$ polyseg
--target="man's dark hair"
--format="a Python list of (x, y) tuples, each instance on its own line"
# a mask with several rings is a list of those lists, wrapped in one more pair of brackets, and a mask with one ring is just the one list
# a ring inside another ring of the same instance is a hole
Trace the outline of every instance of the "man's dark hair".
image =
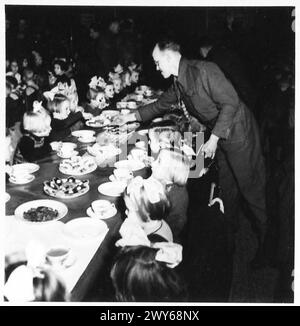
[(164, 40), (160, 40), (157, 44), (158, 48), (162, 51), (166, 50), (170, 50), (178, 52), (180, 52), (180, 46), (176, 41), (169, 39), (162, 39)]

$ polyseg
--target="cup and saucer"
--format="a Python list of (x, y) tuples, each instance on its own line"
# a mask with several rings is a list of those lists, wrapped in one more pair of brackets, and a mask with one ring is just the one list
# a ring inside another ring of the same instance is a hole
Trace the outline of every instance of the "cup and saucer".
[(82, 136), (78, 138), (79, 141), (83, 143), (90, 143), (96, 141), (96, 137), (92, 136), (93, 137), (88, 137)]
[(12, 183), (17, 184), (26, 184), (34, 180), (35, 178), (35, 176), (31, 174), (20, 171), (13, 171), (10, 175), (9, 181)]
[(117, 181), (118, 182), (123, 182), (127, 184), (127, 182), (133, 178), (133, 172), (125, 168), (116, 168), (115, 170), (114, 168), (113, 174), (109, 176), (109, 180), (113, 182)]
[(76, 156), (80, 153), (78, 151), (71, 149), (73, 150), (65, 150), (61, 149), (57, 154), (60, 158), (66, 159), (70, 158), (74, 156)]
[(96, 200), (92, 202), (90, 207), (87, 210), (87, 215), (93, 218), (93, 217), (101, 219), (107, 219), (112, 217), (116, 215), (117, 211), (117, 210), (114, 204), (107, 200), (99, 199), (101, 200)]
[(54, 269), (62, 269), (71, 267), (75, 262), (76, 261), (76, 257), (72, 250), (68, 247), (64, 245), (56, 245), (52, 247), (46, 252), (46, 259), (49, 265)]

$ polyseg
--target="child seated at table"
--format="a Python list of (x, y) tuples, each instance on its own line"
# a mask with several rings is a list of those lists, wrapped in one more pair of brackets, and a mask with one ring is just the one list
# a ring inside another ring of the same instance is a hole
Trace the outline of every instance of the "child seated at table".
[(112, 82), (108, 82), (105, 87), (105, 97), (106, 101), (108, 104), (108, 105), (112, 104), (114, 96), (114, 86)]
[[(83, 107), (78, 105), (78, 94), (76, 90), (74, 93), (69, 95), (68, 97), (70, 102), (70, 117), (74, 116), (77, 112), (82, 112), (83, 115), (85, 119), (88, 117), (92, 118), (92, 114), (84, 113), (84, 109)], [(79, 130), (83, 128), (85, 124), (84, 123), (82, 119), (80, 120), (79, 120), (74, 124), (70, 127), (71, 131)]]
[(20, 302), (18, 303), (27, 302), (60, 302), (69, 301), (69, 295), (67, 292), (65, 284), (51, 268), (47, 267), (33, 268), (23, 263), (17, 263), (7, 266), (6, 271), (6, 277), (7, 281), (4, 287), (4, 296), (7, 301), (12, 302)]
[(103, 109), (108, 106), (105, 95), (105, 91), (96, 89), (90, 88), (87, 93), (87, 96), (88, 102), (84, 107), (84, 111), (88, 113), (90, 113), (94, 116), (96, 116), (100, 115)]
[(25, 113), (23, 117), (23, 127), (24, 133), (17, 146), (14, 159), (14, 163), (32, 162), (42, 158), (45, 156), (51, 151), (51, 147), (49, 143), (49, 135), (51, 131), (51, 118), (47, 111), (42, 107), (41, 102), (34, 101), (33, 106), (33, 110)]
[(172, 231), (175, 241), (181, 243), (181, 234), (187, 221), (188, 201), (189, 203), (186, 185), (189, 176), (190, 164), (189, 159), (180, 149), (172, 148), (173, 149), (165, 148), (160, 150), (157, 159), (152, 164), (152, 177), (161, 182), (166, 187), (167, 195), (171, 205), (169, 213), (165, 218), (166, 221), (169, 225)]
[(51, 141), (59, 141), (65, 138), (70, 135), (71, 131), (71, 127), (76, 123), (84, 119), (82, 112), (79, 111), (71, 115), (70, 104), (68, 97), (62, 94), (55, 94), (53, 101), (48, 101), (48, 107), (53, 117), (51, 123), (52, 130), (50, 136)]
[(164, 120), (151, 124), (149, 130), (149, 140), (151, 152), (151, 155), (155, 157), (157, 156), (161, 148), (180, 147), (181, 143), (182, 137), (177, 126), (175, 122), (168, 120)]
[(151, 248), (150, 245), (126, 245), (121, 249), (116, 258), (110, 273), (115, 291), (115, 296), (117, 301), (126, 302), (140, 301), (145, 302), (149, 301), (156, 302), (185, 301), (186, 297), (186, 288), (184, 283), (174, 267), (181, 261), (181, 255), (182, 247), (172, 243), (161, 242), (154, 244)]
[(151, 240), (156, 239), (163, 239), (163, 241), (173, 241), (173, 234), (168, 224), (164, 219), (168, 216), (170, 205), (169, 201), (167, 197), (165, 188), (160, 182), (153, 178), (145, 179), (139, 176), (137, 176), (129, 183), (125, 191), (124, 196), (125, 203), (127, 210), (126, 209), (127, 218), (141, 226), (147, 235)]

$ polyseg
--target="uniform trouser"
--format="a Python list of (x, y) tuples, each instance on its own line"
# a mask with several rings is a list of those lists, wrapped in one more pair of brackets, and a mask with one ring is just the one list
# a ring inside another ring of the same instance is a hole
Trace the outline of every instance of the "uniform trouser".
[(225, 215), (229, 220), (233, 226), (237, 226), (238, 210), (237, 212), (240, 196), (242, 196), (254, 218), (254, 224), (258, 232), (259, 241), (262, 242), (265, 234), (266, 224), (267, 221), (265, 191), (265, 181), (266, 177), (264, 160), (262, 155), (258, 129), (256, 122), (251, 114), (249, 114), (245, 123), (245, 132), (241, 132), (239, 137), (235, 137), (234, 141), (220, 140), (217, 152), (217, 157), (219, 168), (219, 181), (222, 193), (222, 198), (224, 203)]

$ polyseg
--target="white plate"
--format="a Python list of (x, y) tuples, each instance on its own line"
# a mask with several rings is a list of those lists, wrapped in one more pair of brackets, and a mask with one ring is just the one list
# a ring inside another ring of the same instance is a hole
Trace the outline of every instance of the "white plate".
[(117, 182), (107, 182), (102, 184), (98, 187), (98, 191), (106, 196), (117, 197), (121, 196), (125, 189), (127, 184), (123, 182), (119, 182), (115, 181)]
[[(81, 180), (76, 180), (75, 183), (75, 185), (73, 181), (72, 183), (74, 186), (79, 184), (81, 185), (85, 184), (84, 188), (77, 192), (72, 194), (67, 194), (63, 192), (63, 190), (54, 189), (44, 182), (44, 192), (48, 195), (57, 198), (68, 199), (75, 198), (81, 196), (85, 194), (89, 191), (90, 187), (89, 186), (89, 182), (90, 181), (86, 180), (88, 182), (83, 183), (77, 182)], [(66, 178), (61, 179), (61, 181), (65, 184), (68, 179)], [(48, 182), (51, 181), (50, 179)]]
[(92, 146), (88, 146), (87, 149), (88, 153), (92, 155), (93, 156), (102, 155), (105, 159), (118, 155), (122, 152), (121, 149), (114, 146), (113, 145), (101, 146), (97, 143)]
[[(88, 161), (92, 164), (91, 165), (89, 168), (85, 168), (84, 171), (79, 171), (79, 168), (75, 169), (68, 165), (66, 168), (64, 165), (66, 161), (70, 161), (73, 159), (67, 159), (62, 161), (59, 166), (59, 171), (65, 174), (70, 175), (79, 176), (87, 174), (92, 172), (96, 170), (97, 169), (97, 165), (93, 158), (91, 157), (84, 157), (86, 158), (80, 157), (80, 159)], [(74, 166), (76, 163), (77, 162), (74, 162)]]
[(8, 202), (10, 199), (11, 197), (6, 191), (5, 196), (5, 202)]
[(88, 216), (92, 217), (93, 218), (103, 219), (107, 219), (112, 217), (116, 215), (117, 213), (117, 209), (114, 207), (110, 210), (105, 213), (105, 214), (101, 216), (94, 213), (91, 207), (89, 207), (86, 212)]
[(77, 218), (70, 221), (64, 225), (64, 233), (69, 236), (76, 240), (83, 241), (97, 238), (104, 233), (107, 232), (108, 228), (105, 222), (89, 217), (80, 217), (82, 218)]
[(93, 119), (86, 121), (86, 125), (90, 127), (97, 128), (105, 127), (106, 126), (110, 124), (110, 121), (103, 121), (105, 122), (95, 120)]
[[(17, 207), (14, 213), (15, 216), (17, 220), (23, 221), (28, 223), (43, 224), (52, 222), (61, 219), (67, 214), (68, 210), (67, 206), (64, 204), (58, 201), (53, 200), (41, 199), (42, 200), (37, 200), (31, 201), (24, 203)], [(36, 208), (40, 206), (44, 206), (49, 207), (58, 211), (58, 216), (52, 220), (50, 221), (38, 222), (34, 222), (24, 219), (23, 215), (24, 213), (32, 208)]]
[(39, 165), (32, 163), (24, 163), (20, 164), (16, 164), (11, 167), (15, 170), (13, 171), (22, 171), (26, 172), (30, 174), (35, 172), (39, 170), (40, 169)]
[(65, 158), (63, 159), (69, 158), (73, 156), (75, 156), (79, 154), (79, 152), (78, 151), (74, 151), (72, 152), (68, 155), (65, 156), (61, 154), (58, 152), (57, 151), (57, 155), (61, 158)]
[(115, 162), (114, 165), (117, 168), (125, 168), (132, 171), (136, 171), (144, 168), (145, 166), (145, 164), (139, 161), (135, 160), (120, 160), (122, 161)]
[(96, 141), (96, 137), (87, 138), (83, 138), (79, 137), (78, 140), (83, 143), (90, 143)]
[(10, 176), (9, 181), (12, 183), (17, 184), (22, 185), (20, 184), (25, 184), (29, 183), (35, 179), (35, 177), (36, 176), (32, 175), (26, 180), (18, 181), (13, 180)]
[(90, 137), (90, 138), (94, 136), (95, 135), (95, 131), (91, 130), (76, 130), (78, 131), (73, 131), (72, 134), (73, 136), (78, 137)]

